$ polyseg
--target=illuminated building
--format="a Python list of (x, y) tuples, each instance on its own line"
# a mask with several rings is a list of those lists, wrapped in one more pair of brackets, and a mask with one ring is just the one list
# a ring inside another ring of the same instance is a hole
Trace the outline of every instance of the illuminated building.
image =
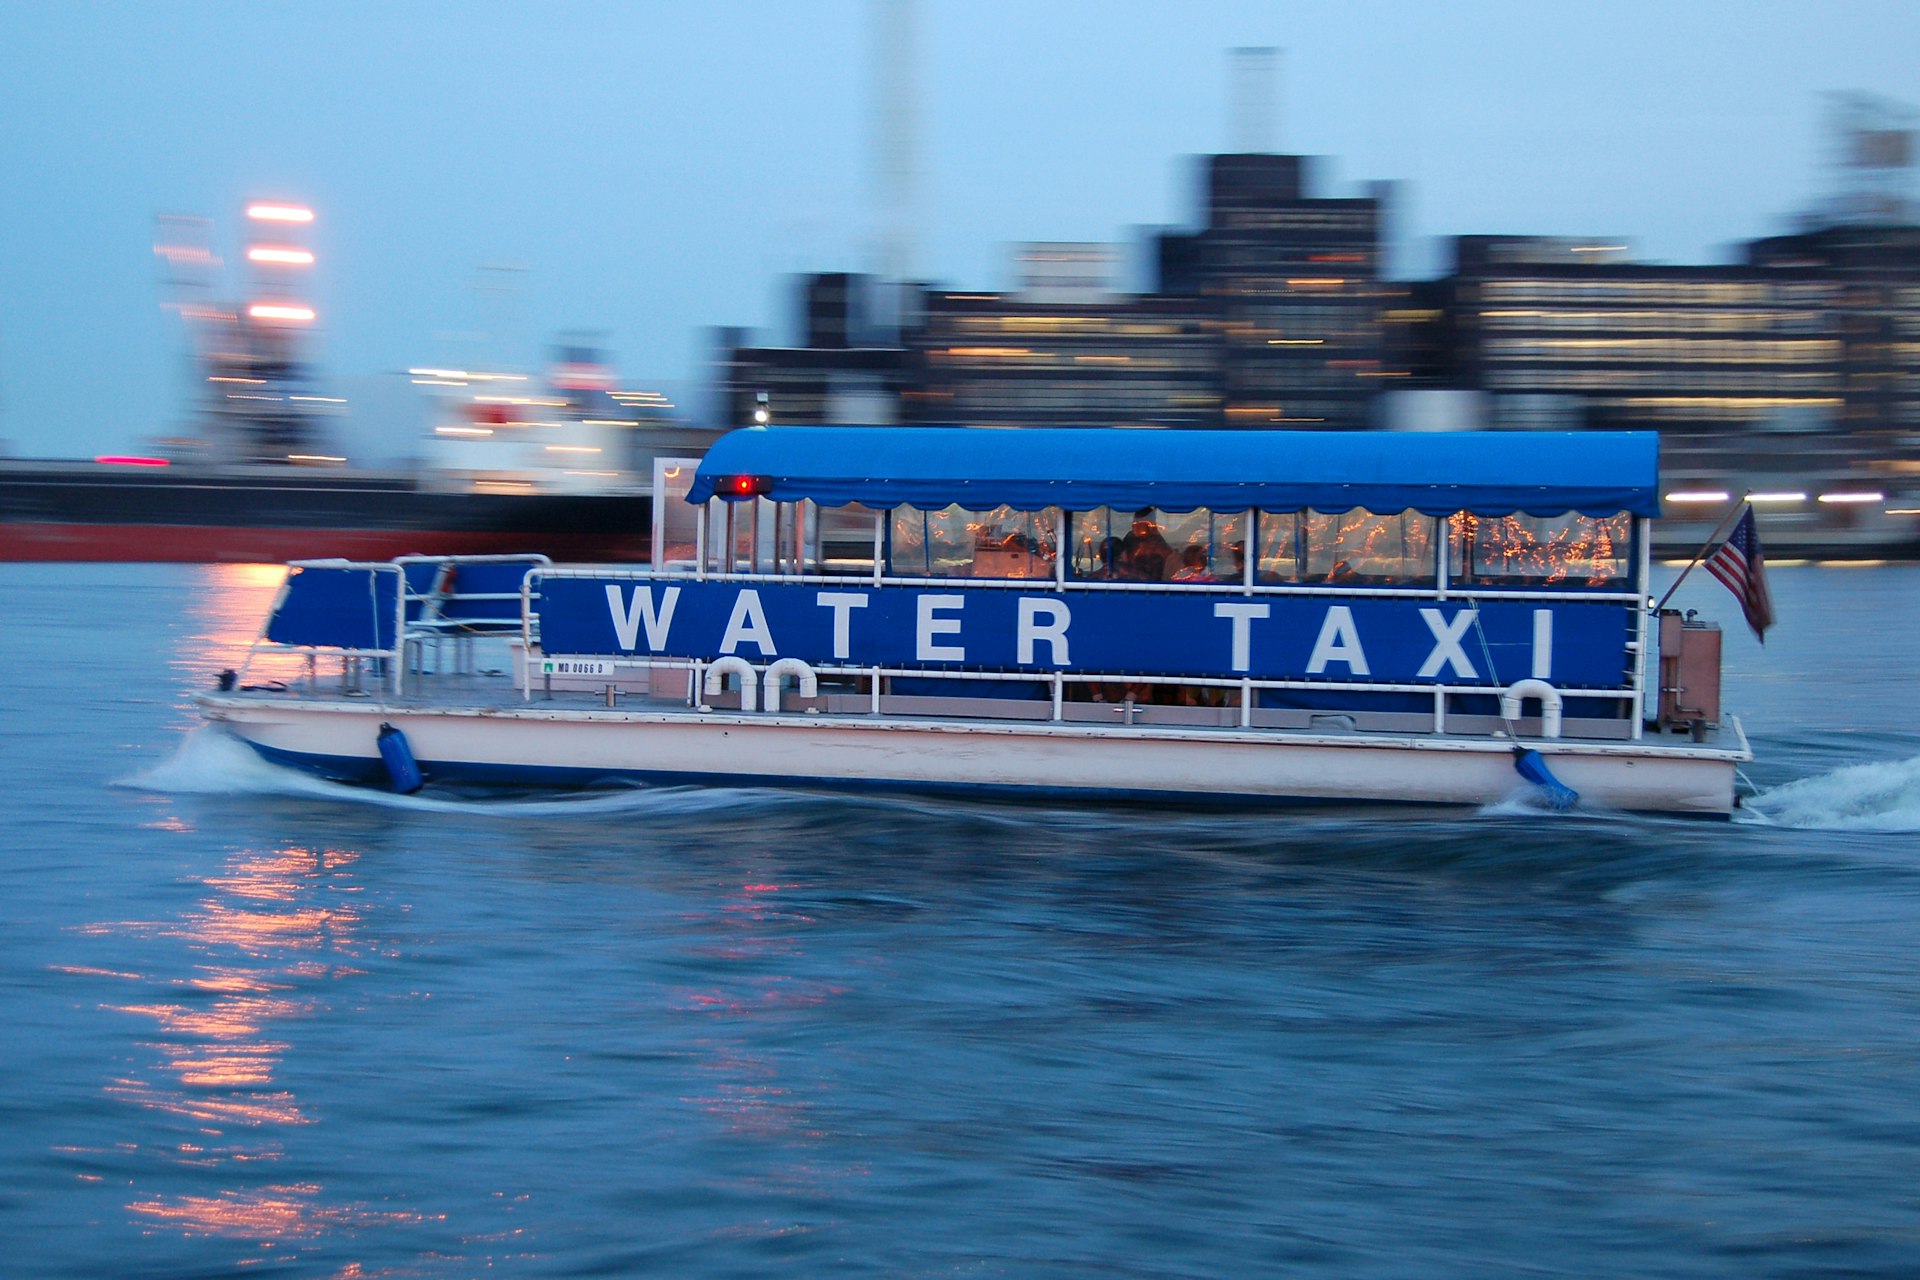
[(1451, 372), (1460, 383), (1492, 393), (1491, 427), (1642, 427), (1719, 433), (1772, 426), (1823, 428), (1841, 417), (1841, 345), (1832, 312), (1840, 291), (1832, 281), (1801, 271), (1764, 271), (1748, 266), (1677, 266), (1634, 262), (1617, 240), (1466, 236), (1456, 240), (1456, 267), (1449, 284)]
[(821, 425), (839, 423), (882, 425), (898, 422), (900, 397), (907, 388), (907, 354), (896, 343), (880, 340), (872, 306), (875, 284), (870, 277), (848, 273), (820, 273), (802, 277), (800, 302), (801, 346), (761, 347), (748, 345), (744, 331), (724, 328), (715, 335), (722, 368), (723, 423), (731, 426), (752, 423), (760, 395), (765, 395), (772, 420), (785, 425)]
[(1319, 198), (1306, 192), (1307, 157), (1244, 153), (1206, 158), (1206, 226), (1195, 232), (1160, 232), (1153, 241), (1155, 291), (1129, 294), (1113, 284), (1118, 255), (1110, 245), (1028, 244), (1019, 252), (1019, 287), (1009, 291), (929, 289), (911, 294), (888, 341), (875, 338), (872, 280), (841, 274), (808, 276), (803, 285), (803, 345), (789, 348), (748, 347), (735, 333), (722, 336), (726, 421), (747, 423), (762, 392), (777, 423), (886, 422), (988, 426), (1365, 427), (1382, 382), (1402, 375), (1385, 364), (1379, 309), (1402, 291), (1379, 281), (1380, 198)]
[(1380, 196), (1328, 198), (1308, 194), (1309, 157), (1268, 154), (1206, 156), (1207, 225), (1197, 232), (1166, 232), (1157, 238), (1160, 293), (1202, 299), (1215, 311), (1223, 334), (1224, 425), (1231, 427), (1359, 428), (1371, 425), (1371, 405), (1379, 389), (1399, 372), (1385, 365), (1380, 313), (1387, 292), (1379, 280)]
[(977, 426), (1097, 426), (1204, 427), (1220, 425), (1222, 401), (1222, 344), (1214, 310), (1202, 300), (1122, 294), (1110, 279), (1117, 255), (1109, 245), (1055, 243), (1027, 245), (1019, 251), (1021, 287), (1013, 293), (934, 291), (925, 294), (920, 320), (908, 336), (916, 383), (904, 396), (910, 421)]
[(1389, 322), (1396, 357), (1423, 384), (1479, 392), (1485, 425), (1497, 429), (1636, 428), (1661, 432), (1663, 482), (1677, 493), (1728, 494), (1750, 489), (1770, 495), (1769, 524), (1779, 532), (1870, 531), (1880, 511), (1829, 498), (1909, 489), (1920, 470), (1920, 231), (1910, 227), (1835, 227), (1754, 242), (1741, 263), (1672, 265), (1634, 262), (1618, 240), (1472, 236), (1458, 238), (1454, 273), (1443, 280), (1413, 287), (1403, 323)]
[(1841, 345), (1840, 370), (1844, 407), (1843, 426), (1854, 432), (1913, 432), (1920, 429), (1920, 226), (1831, 225), (1807, 232), (1756, 241), (1747, 246), (1748, 262), (1770, 273), (1799, 272), (1825, 280), (1834, 291), (1835, 331)]

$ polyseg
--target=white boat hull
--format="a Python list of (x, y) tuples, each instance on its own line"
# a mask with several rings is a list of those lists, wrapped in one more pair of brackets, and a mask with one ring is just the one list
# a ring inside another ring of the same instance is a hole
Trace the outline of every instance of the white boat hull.
[[(618, 780), (849, 787), (931, 791), (961, 789), (1036, 796), (1075, 794), (1181, 801), (1269, 802), (1311, 800), (1483, 805), (1501, 802), (1529, 789), (1513, 768), (1513, 746), (1507, 739), (1379, 733), (1309, 734), (1291, 732), (1018, 722), (944, 721), (866, 716), (525, 707), (453, 708), (371, 703), (366, 699), (262, 699), (241, 694), (203, 696), (208, 716), (270, 758), (341, 779), (376, 780), (383, 775), (376, 735), (384, 722), (401, 729), (428, 779), (539, 783)], [(1529, 741), (1584, 804), (1600, 808), (1724, 816), (1734, 809), (1736, 767), (1750, 756), (1735, 724), (1731, 743)]]

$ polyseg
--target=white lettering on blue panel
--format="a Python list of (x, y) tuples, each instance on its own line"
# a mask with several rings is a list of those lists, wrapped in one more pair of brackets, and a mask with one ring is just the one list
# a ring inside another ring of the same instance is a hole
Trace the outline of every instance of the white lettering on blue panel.
[(1477, 609), (1461, 609), (1449, 622), (1437, 608), (1420, 608), (1420, 612), (1435, 640), (1434, 646), (1417, 673), (1417, 678), (1425, 679), (1438, 675), (1443, 665), (1450, 665), (1454, 673), (1464, 679), (1477, 679), (1477, 673), (1459, 642), (1478, 617)]
[(1335, 605), (1328, 608), (1306, 668), (1307, 675), (1322, 675), (1331, 663), (1338, 662), (1346, 665), (1351, 676), (1367, 676), (1371, 674), (1368, 661), (1362, 648), (1351, 606)]
[(622, 649), (631, 651), (637, 646), (640, 628), (644, 625), (648, 648), (655, 651), (665, 649), (674, 611), (682, 589), (677, 586), (665, 587), (657, 613), (651, 586), (640, 586), (635, 589), (630, 603), (623, 601), (621, 587), (615, 583), (608, 583), (605, 589), (614, 627)]
[(1127, 672), (1138, 675), (1440, 683), (1509, 682), (1532, 675), (1573, 691), (1617, 688), (1635, 622), (1632, 605), (1584, 601), (1435, 600), (1410, 597), (1341, 598), (1114, 591), (1067, 594), (1019, 584), (1000, 590), (869, 588), (857, 584), (669, 581), (611, 577), (548, 580), (539, 601), (542, 640), (550, 654), (621, 658), (655, 655), (702, 661), (734, 652), (758, 664), (782, 655), (833, 664), (940, 667), (963, 663), (1035, 674), (1059, 670), (1088, 674)]
[(925, 594), (917, 597), (916, 661), (964, 661), (966, 656), (963, 645), (941, 645), (934, 642), (936, 636), (958, 636), (961, 630), (961, 618), (938, 616), (943, 611), (958, 612), (964, 608), (965, 598), (958, 594)]
[(1247, 672), (1251, 665), (1250, 620), (1257, 618), (1263, 619), (1271, 617), (1271, 605), (1264, 603), (1234, 602), (1222, 602), (1214, 604), (1214, 617), (1231, 619), (1231, 669), (1237, 672)]
[(1018, 602), (1017, 645), (1017, 660), (1022, 665), (1032, 665), (1035, 661), (1035, 643), (1044, 640), (1049, 646), (1049, 665), (1065, 667), (1070, 664), (1067, 631), (1072, 616), (1064, 599), (1021, 597)]
[(819, 606), (833, 611), (833, 622), (832, 653), (835, 660), (847, 660), (851, 657), (850, 609), (867, 607), (869, 602), (867, 595), (863, 593), (835, 592), (821, 592), (816, 594), (816, 601)]
[(742, 644), (751, 643), (757, 647), (763, 657), (777, 656), (772, 635), (758, 592), (750, 588), (741, 590), (736, 598), (719, 646), (719, 654), (732, 656)]

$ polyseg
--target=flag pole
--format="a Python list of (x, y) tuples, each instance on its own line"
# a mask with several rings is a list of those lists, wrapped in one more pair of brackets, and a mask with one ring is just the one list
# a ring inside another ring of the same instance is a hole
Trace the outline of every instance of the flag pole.
[(1657, 615), (1666, 605), (1685, 580), (1714, 544), (1721, 539), (1736, 518), (1747, 506), (1751, 490), (1743, 493), (1732, 504), (1730, 509), (1673, 583), (1650, 612)]

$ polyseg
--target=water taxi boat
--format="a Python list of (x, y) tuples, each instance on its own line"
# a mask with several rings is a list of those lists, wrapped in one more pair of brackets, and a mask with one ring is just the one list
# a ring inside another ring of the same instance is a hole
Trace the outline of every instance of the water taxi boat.
[(673, 491), (657, 493), (652, 567), (560, 566), (534, 555), (295, 562), (245, 665), (199, 699), (207, 716), (269, 758), (335, 778), (410, 788), (425, 780), (512, 784), (709, 783), (1234, 802), (1329, 800), (1485, 805), (1526, 794), (1617, 809), (1725, 816), (1734, 808), (1737, 767), (1752, 757), (1737, 720), (1720, 712), (1718, 627), (1649, 608), (1651, 520), (1657, 513), (1657, 439), (1652, 433), (1401, 433), (825, 428), (751, 428), (725, 435)]

